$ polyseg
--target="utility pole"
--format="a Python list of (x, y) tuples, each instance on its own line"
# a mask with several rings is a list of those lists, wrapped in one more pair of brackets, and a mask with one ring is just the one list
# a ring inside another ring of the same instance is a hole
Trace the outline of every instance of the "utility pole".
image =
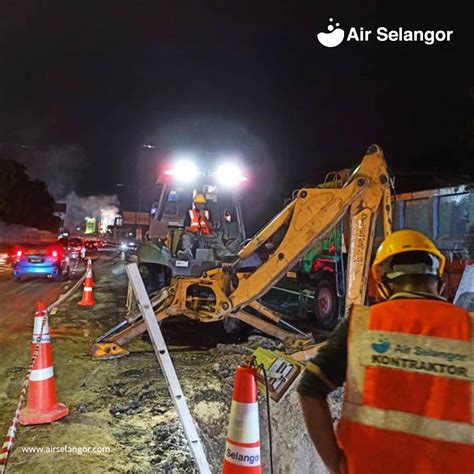
[(138, 211), (140, 214), (142, 207), (142, 194), (143, 188), (137, 186), (138, 196)]

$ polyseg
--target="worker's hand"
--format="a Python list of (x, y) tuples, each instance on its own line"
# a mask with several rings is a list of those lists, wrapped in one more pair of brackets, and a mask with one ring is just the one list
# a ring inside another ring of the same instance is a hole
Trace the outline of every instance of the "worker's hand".
[(326, 465), (330, 474), (347, 474), (347, 464), (344, 452), (341, 450), (339, 450), (339, 455), (338, 459), (334, 461), (334, 465)]
[(339, 474), (346, 474), (348, 473), (347, 462), (344, 452), (342, 452), (341, 457), (339, 463)]
[(186, 226), (184, 229), (185, 232), (192, 232), (192, 230), (191, 226)]

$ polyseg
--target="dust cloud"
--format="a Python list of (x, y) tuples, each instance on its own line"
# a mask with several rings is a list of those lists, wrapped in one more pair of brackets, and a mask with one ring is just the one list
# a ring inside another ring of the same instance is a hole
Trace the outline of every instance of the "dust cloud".
[(72, 229), (83, 225), (85, 217), (94, 217), (98, 219), (100, 218), (102, 209), (106, 209), (115, 213), (118, 213), (120, 204), (117, 195), (80, 196), (74, 191), (69, 193), (65, 200), (67, 206), (67, 210), (64, 224), (66, 229)]

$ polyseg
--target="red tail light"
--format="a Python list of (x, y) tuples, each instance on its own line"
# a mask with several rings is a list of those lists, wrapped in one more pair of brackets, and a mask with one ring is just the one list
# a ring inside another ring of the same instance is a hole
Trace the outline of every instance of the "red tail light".
[(17, 258), (20, 258), (21, 257), (23, 253), (22, 250), (17, 250), (16, 255)]
[(55, 250), (52, 251), (52, 256), (55, 258), (59, 257), (58, 256), (58, 252)]

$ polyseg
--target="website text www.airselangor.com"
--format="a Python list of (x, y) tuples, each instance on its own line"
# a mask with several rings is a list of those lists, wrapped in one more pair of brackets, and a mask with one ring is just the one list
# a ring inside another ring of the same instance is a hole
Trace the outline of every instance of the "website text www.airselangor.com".
[(72, 454), (76, 455), (89, 454), (101, 454), (108, 453), (112, 452), (112, 448), (107, 446), (74, 446), (64, 445), (62, 446), (26, 446), (20, 447), (21, 452), (25, 453), (36, 454)]

